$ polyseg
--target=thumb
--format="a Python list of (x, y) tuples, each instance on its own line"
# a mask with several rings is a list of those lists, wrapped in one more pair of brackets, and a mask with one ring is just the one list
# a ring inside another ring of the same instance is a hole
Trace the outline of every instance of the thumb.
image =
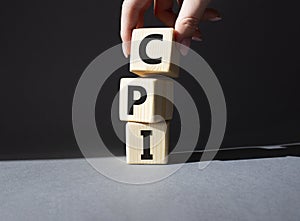
[(177, 42), (181, 43), (187, 47), (187, 48), (179, 50), (181, 51), (183, 55), (187, 54), (188, 47), (190, 46), (191, 40), (193, 36), (198, 29), (199, 23), (202, 16), (210, 0), (184, 0), (175, 24), (176, 38)]

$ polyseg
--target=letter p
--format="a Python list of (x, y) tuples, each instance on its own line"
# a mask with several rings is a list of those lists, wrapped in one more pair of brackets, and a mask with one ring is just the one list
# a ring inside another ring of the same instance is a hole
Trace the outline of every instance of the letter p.
[[(144, 88), (140, 86), (130, 86), (129, 84), (128, 89), (128, 115), (133, 115), (133, 109), (134, 105), (138, 105), (142, 104), (146, 101), (147, 97), (147, 93), (145, 89), (146, 88)], [(140, 95), (139, 99), (135, 100), (134, 97), (134, 93), (135, 91), (140, 93)]]

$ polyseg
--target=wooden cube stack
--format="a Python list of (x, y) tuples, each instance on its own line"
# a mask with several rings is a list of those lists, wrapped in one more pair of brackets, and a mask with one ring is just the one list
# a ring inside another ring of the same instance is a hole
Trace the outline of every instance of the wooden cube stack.
[(179, 53), (172, 43), (174, 39), (174, 29), (170, 28), (142, 28), (133, 30), (132, 37), (130, 59), (130, 71), (141, 77), (133, 78), (123, 78), (120, 82), (119, 113), (120, 120), (127, 122), (126, 127), (126, 158), (128, 164), (166, 164), (168, 159), (169, 139), (169, 133), (170, 121), (173, 115), (173, 106), (172, 102), (173, 96), (173, 82), (162, 76), (178, 77), (179, 69), (174, 63), (178, 63)]

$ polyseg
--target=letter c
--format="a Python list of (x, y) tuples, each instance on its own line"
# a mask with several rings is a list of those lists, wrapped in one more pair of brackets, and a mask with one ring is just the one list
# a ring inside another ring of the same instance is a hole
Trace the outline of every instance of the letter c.
[(147, 55), (146, 50), (147, 45), (150, 41), (154, 40), (158, 40), (162, 41), (163, 39), (163, 35), (161, 34), (151, 34), (147, 36), (141, 41), (139, 48), (139, 55), (140, 57), (145, 63), (150, 64), (160, 64), (162, 61), (162, 57), (156, 58), (151, 58)]

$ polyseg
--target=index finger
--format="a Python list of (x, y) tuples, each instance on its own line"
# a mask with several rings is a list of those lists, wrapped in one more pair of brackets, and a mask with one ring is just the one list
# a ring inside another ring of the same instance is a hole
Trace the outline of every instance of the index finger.
[(121, 38), (123, 42), (123, 50), (124, 54), (127, 58), (130, 52), (130, 45), (132, 30), (137, 27), (140, 22), (141, 24), (140, 20), (144, 17), (140, 15), (150, 6), (151, 2), (151, 0), (124, 0), (123, 5), (122, 3), (121, 20), (121, 27), (120, 32)]

